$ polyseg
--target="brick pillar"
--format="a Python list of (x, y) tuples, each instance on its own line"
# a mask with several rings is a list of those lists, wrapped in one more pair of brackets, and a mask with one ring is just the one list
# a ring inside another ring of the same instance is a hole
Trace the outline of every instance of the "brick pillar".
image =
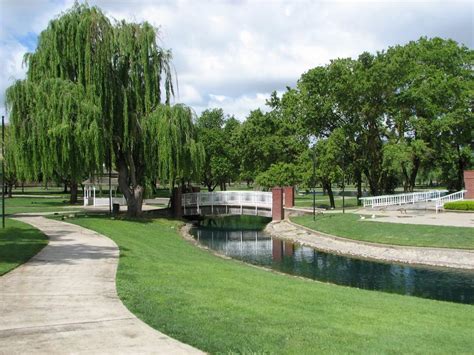
[(467, 190), (466, 194), (465, 195), (465, 199), (474, 199), (474, 170), (468, 170), (464, 171), (464, 180), (465, 190)]
[(294, 207), (295, 203), (295, 189), (293, 186), (289, 186), (284, 188), (284, 194), (285, 206), (286, 208), (290, 208)]
[(280, 261), (282, 260), (283, 252), (283, 241), (277, 239), (273, 239), (272, 242), (272, 260), (275, 261)]
[(183, 216), (182, 203), (182, 194), (181, 187), (178, 187), (173, 189), (172, 196), (172, 208), (173, 216), (176, 218), (180, 218)]
[(279, 221), (283, 219), (284, 219), (283, 200), (283, 189), (279, 187), (276, 187), (272, 189), (272, 220), (275, 221)]

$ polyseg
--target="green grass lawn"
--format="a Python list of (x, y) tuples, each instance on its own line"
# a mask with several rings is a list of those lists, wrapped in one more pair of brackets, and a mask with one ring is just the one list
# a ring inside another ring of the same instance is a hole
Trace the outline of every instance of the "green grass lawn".
[(10, 219), (6, 219), (6, 229), (0, 229), (0, 275), (2, 275), (28, 260), (42, 249), (47, 243), (47, 237), (37, 229), (21, 222)]
[[(68, 198), (56, 197), (47, 198), (33, 197), (14, 197), (12, 198), (7, 198), (5, 201), (5, 209), (6, 214), (22, 213), (27, 212), (31, 213), (38, 212), (68, 211), (74, 209), (82, 209), (82, 204), (77, 205), (73, 206), (69, 205), (69, 201)], [(70, 207), (72, 208), (65, 208)]]
[(308, 215), (290, 218), (292, 221), (312, 229), (333, 235), (346, 238), (370, 242), (399, 245), (429, 247), (437, 247), (470, 249), (474, 249), (474, 229), (466, 227), (456, 227), (402, 224), (376, 222), (360, 219), (359, 215), (350, 213), (340, 214), (330, 214), (318, 215), (314, 222), (312, 215)]
[(63, 187), (51, 186), (46, 189), (45, 188), (40, 186), (30, 187), (24, 187), (22, 190), (21, 186), (16, 187), (18, 188), (13, 188), (12, 193), (13, 191), (13, 195), (45, 195), (43, 196), (56, 195), (68, 196), (70, 195), (66, 194), (63, 193), (64, 189)]
[[(313, 207), (313, 198), (311, 194), (303, 195), (298, 195), (298, 193), (295, 197), (295, 207)], [(330, 209), (330, 204), (329, 197), (321, 195), (316, 195), (316, 207), (321, 208)], [(345, 208), (349, 209), (353, 208), (357, 208), (357, 197), (351, 197), (345, 196)], [(342, 209), (343, 201), (341, 196), (335, 196), (335, 203), (336, 209)]]
[(474, 306), (437, 301), (326, 284), (270, 272), (235, 261), (222, 259), (183, 240), (177, 232), (179, 222), (161, 219), (153, 221), (127, 221), (88, 217), (74, 219), (70, 221), (99, 232), (111, 238), (119, 245), (121, 253), (117, 276), (117, 287), (120, 298), (131, 311), (151, 326), (171, 336), (211, 353), (282, 353), (287, 354), (332, 353), (468, 353), (474, 349), (472, 326), (474, 322)]

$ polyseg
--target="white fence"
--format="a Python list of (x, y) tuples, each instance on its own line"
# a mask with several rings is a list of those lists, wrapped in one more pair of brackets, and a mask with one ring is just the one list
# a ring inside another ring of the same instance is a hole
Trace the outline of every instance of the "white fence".
[(409, 193), (390, 195), (385, 195), (369, 197), (360, 198), (363, 202), (363, 207), (380, 207), (396, 205), (409, 204), (414, 204), (418, 202), (425, 202), (437, 200), (441, 198), (445, 194), (449, 191), (446, 190), (430, 190), (432, 191)]
[[(108, 196), (106, 197), (96, 197), (96, 187), (94, 186), (89, 185), (85, 187), (84, 192), (84, 200), (83, 202), (84, 206), (109, 206), (110, 201)], [(126, 205), (126, 201), (125, 197), (112, 197), (112, 204), (115, 204)]]
[[(109, 197), (105, 197), (107, 198), (95, 198), (93, 202), (93, 205), (96, 206), (109, 206)], [(115, 204), (126, 205), (126, 201), (124, 197), (113, 197), (112, 200), (112, 204)]]
[(272, 207), (272, 192), (234, 191), (223, 191), (219, 192), (210, 192), (188, 193), (182, 195), (182, 206), (186, 215), (186, 208), (197, 208), (198, 214), (201, 207), (210, 206), (212, 207), (217, 206), (231, 206), (248, 207), (263, 208), (271, 211)]
[(443, 196), (436, 200), (436, 212), (438, 212), (439, 208), (443, 207), (445, 203), (455, 201), (463, 200), (464, 196), (467, 191), (468, 190), (463, 190), (447, 195)]

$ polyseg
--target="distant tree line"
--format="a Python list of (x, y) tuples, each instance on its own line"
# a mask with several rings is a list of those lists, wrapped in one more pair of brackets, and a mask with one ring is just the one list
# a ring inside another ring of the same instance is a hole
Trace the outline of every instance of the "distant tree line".
[[(350, 182), (356, 185), (358, 198), (362, 196), (362, 183), (367, 183), (370, 194), (375, 195), (392, 192), (401, 185), (406, 192), (413, 191), (418, 176), (435, 177), (452, 190), (462, 189), (462, 171), (473, 165), (474, 99), (474, 51), (451, 40), (422, 38), (404, 45), (399, 45), (375, 54), (363, 53), (356, 59), (345, 58), (332, 60), (328, 65), (315, 67), (302, 75), (295, 88), (290, 88), (280, 97), (274, 92), (267, 102), (270, 112), (252, 111), (243, 123), (226, 117), (220, 109), (205, 111), (197, 121), (199, 138), (207, 149), (202, 180), (211, 191), (218, 185), (225, 189), (226, 181), (240, 179), (267, 188), (278, 185), (295, 184), (311, 186), (318, 181), (332, 198), (332, 185)], [(316, 164), (315, 182), (312, 173), (313, 158)]]

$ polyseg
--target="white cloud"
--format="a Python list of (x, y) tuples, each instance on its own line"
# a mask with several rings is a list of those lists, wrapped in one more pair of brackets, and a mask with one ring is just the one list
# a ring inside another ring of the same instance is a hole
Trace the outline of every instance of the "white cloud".
[(6, 89), (18, 79), (23, 79), (25, 75), (25, 68), (22, 64), (24, 55), (27, 50), (27, 48), (19, 43), (14, 41), (10, 41), (8, 42), (3, 42), (0, 46), (0, 59), (1, 57), (0, 65), (4, 74), (0, 78), (0, 112), (2, 115), (6, 115), (4, 97)]
[(177, 98), (176, 98), (178, 102), (186, 102), (189, 104), (198, 104), (202, 102), (202, 97), (198, 90), (193, 86), (189, 84), (182, 84), (184, 85), (179, 85), (179, 94)]
[(197, 114), (208, 108), (222, 108), (225, 113), (233, 115), (238, 119), (242, 121), (247, 117), (250, 111), (255, 110), (259, 108), (266, 112), (268, 108), (265, 104), (266, 100), (270, 98), (270, 93), (257, 93), (250, 95), (242, 95), (236, 98), (222, 95), (209, 94), (209, 100), (206, 107), (197, 107)]
[[(450, 37), (471, 47), (474, 45), (473, 24), (474, 3), (466, 1), (410, 1), (406, 0), (390, 1), (279, 1), (199, 1), (183, 0), (159, 2), (151, 0), (119, 1), (105, 0), (89, 0), (90, 4), (100, 6), (109, 17), (137, 21), (146, 20), (160, 28), (162, 46), (172, 48), (179, 81), (180, 95), (175, 99), (194, 107), (197, 113), (208, 107), (222, 107), (226, 113), (242, 118), (246, 116), (250, 110), (264, 105), (265, 100), (273, 90), (284, 90), (287, 85), (293, 86), (301, 74), (314, 66), (324, 64), (333, 58), (355, 56), (364, 51), (382, 50), (391, 45), (417, 39), (421, 36), (433, 36)], [(22, 45), (19, 39), (31, 32), (38, 34), (47, 24), (48, 20), (71, 6), (73, 0), (61, 1), (56, 0), (50, 1), (4, 0), (1, 4), (3, 12), (0, 36), (0, 45), (8, 63), (16, 61)], [(21, 75), (17, 67), (10, 67), (4, 76)], [(4, 48), (6, 41), (18, 42), (15, 50)]]

